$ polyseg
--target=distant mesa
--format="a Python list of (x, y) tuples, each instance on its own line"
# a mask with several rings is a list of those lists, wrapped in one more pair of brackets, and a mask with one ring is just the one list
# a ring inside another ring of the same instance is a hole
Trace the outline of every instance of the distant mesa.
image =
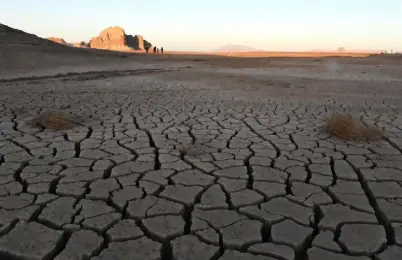
[(89, 43), (89, 48), (104, 49), (108, 50), (125, 51), (145, 51), (145, 47), (149, 47), (149, 49), (152, 45), (151, 43), (143, 39), (143, 37), (139, 35), (132, 36), (125, 33), (124, 29), (118, 26), (109, 27), (101, 32), (98, 36), (92, 38)]
[(72, 46), (78, 48), (88, 48), (90, 47), (89, 43), (87, 43), (84, 41), (77, 43), (73, 43)]
[(222, 47), (218, 48), (212, 51), (215, 52), (223, 53), (236, 52), (256, 52), (261, 51), (263, 50), (256, 49), (252, 47), (244, 45), (237, 45), (231, 44), (233, 45), (226, 45)]
[(338, 47), (337, 52), (344, 52), (347, 50), (343, 47)]
[(48, 40), (61, 44), (65, 45), (68, 43), (62, 38), (54, 37), (51, 37), (47, 38)]

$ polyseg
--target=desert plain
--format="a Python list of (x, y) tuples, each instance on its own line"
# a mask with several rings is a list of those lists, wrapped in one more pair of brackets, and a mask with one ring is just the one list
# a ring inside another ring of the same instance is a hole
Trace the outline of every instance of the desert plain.
[[(391, 55), (303, 53), (221, 54), (166, 53), (162, 55), (115, 52), (74, 48), (46, 42), (18, 32), (0, 31), (0, 259), (77, 259), (216, 260), (396, 260), (402, 258), (402, 56)], [(384, 138), (374, 142), (337, 139), (327, 133), (326, 124), (328, 117), (336, 112), (350, 114), (365, 124), (375, 125), (384, 132)], [(62, 111), (75, 123), (71, 129), (55, 131), (42, 126), (33, 127), (28, 121), (45, 111)]]

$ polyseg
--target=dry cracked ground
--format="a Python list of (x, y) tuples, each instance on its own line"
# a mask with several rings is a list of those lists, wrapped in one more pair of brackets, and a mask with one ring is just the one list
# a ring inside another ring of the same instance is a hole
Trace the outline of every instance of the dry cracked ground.
[[(2, 75), (0, 86), (0, 259), (7, 259), (182, 260), (393, 260), (402, 259), (402, 146), (401, 65), (381, 66), (341, 61), (340, 71), (323, 71), (309, 65), (302, 67), (295, 62), (268, 69), (219, 68), (210, 64), (188, 61), (169, 63), (165, 60), (149, 62), (145, 65), (133, 62), (126, 70), (97, 72), (78, 72), (62, 75), (19, 76)], [(363, 121), (384, 129), (386, 138), (374, 143), (345, 141), (328, 136), (324, 128), (326, 119), (332, 112), (353, 113)], [(61, 110), (75, 118), (77, 125), (72, 130), (60, 131), (30, 127), (26, 122), (30, 118), (48, 109)]]

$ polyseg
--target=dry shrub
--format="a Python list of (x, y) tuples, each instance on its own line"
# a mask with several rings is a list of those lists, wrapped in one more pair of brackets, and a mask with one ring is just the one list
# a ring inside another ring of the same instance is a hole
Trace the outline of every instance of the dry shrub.
[(202, 148), (197, 144), (193, 144), (189, 143), (189, 144), (182, 145), (180, 148), (180, 152), (185, 156), (187, 155), (190, 156), (196, 156), (201, 153)]
[(72, 128), (74, 124), (72, 120), (66, 115), (59, 111), (55, 111), (57, 112), (47, 112), (41, 113), (41, 114), (30, 121), (30, 124), (35, 127), (43, 127), (49, 129), (56, 130), (67, 130)]
[(357, 139), (361, 137), (362, 129), (361, 130), (362, 127), (360, 122), (347, 115), (337, 114), (335, 114), (330, 117), (328, 121), (328, 130), (331, 135), (347, 140), (352, 139)]
[(373, 126), (366, 126), (362, 124), (360, 120), (353, 118), (349, 115), (337, 114), (333, 114), (328, 120), (328, 130), (331, 135), (335, 136), (344, 140), (352, 140), (365, 139), (371, 141), (376, 141), (382, 139), (383, 134), (381, 130)]
[(368, 126), (363, 129), (363, 133), (365, 138), (370, 141), (377, 141), (382, 139), (383, 137), (383, 133), (379, 128), (372, 126)]

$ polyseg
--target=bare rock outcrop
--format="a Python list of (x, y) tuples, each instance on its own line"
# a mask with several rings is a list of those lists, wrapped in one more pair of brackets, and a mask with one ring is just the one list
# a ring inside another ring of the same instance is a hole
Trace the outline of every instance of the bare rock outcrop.
[(65, 45), (68, 43), (62, 38), (54, 37), (51, 37), (47, 38), (48, 40), (61, 44)]
[(132, 50), (139, 51), (144, 51), (146, 47), (150, 47), (152, 45), (148, 41), (144, 40), (142, 36), (138, 35), (132, 36), (125, 33), (124, 29), (118, 26), (113, 26), (115, 27), (110, 27), (102, 31), (99, 36), (92, 38), (89, 43), (89, 47), (98, 49), (102, 49), (122, 51), (128, 51)]
[(87, 44), (85, 41), (84, 41), (77, 43), (73, 43), (73, 45), (72, 43), (73, 47), (80, 48), (86, 48), (90, 47), (88, 42)]

